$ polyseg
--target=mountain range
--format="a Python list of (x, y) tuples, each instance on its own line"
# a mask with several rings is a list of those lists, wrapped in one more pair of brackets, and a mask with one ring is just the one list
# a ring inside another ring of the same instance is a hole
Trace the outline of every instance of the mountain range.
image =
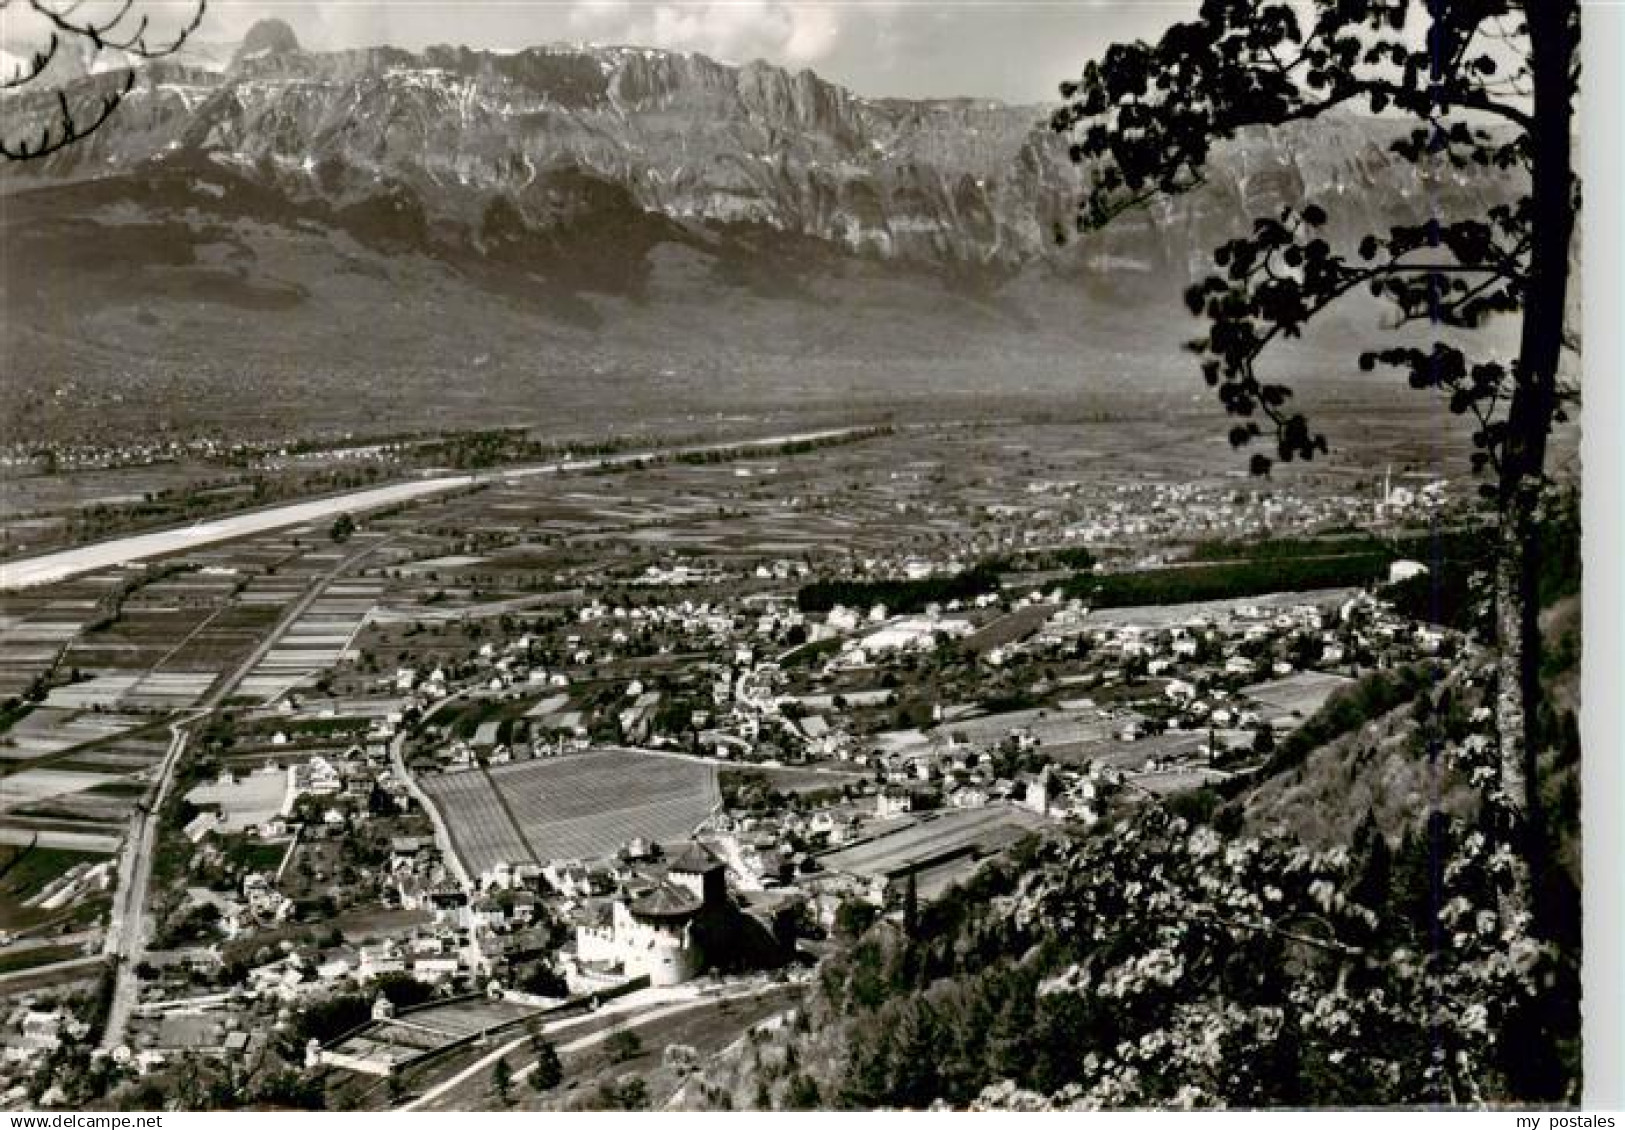
[[(647, 48), (555, 45), (504, 53), (455, 47), (308, 52), (284, 22), (268, 20), (233, 48), (199, 43), (177, 58), (147, 65), (110, 125), (53, 157), (3, 171), (5, 350), (30, 408), (49, 416), (66, 380), (70, 398), (192, 390), (202, 401), (254, 378), (294, 396), (341, 381), (364, 392), (385, 375), (431, 390), (451, 366), (506, 405), (585, 374), (591, 379), (564, 403), (586, 405), (608, 380), (674, 379), (691, 394), (756, 376), (779, 393), (793, 370), (797, 400), (943, 386), (958, 395), (1154, 378), (1190, 372), (1177, 347), (1197, 326), (1177, 313), (1184, 283), (1209, 268), (1211, 248), (1286, 203), (1321, 202), (1341, 238), (1438, 211), (1480, 211), (1502, 187), (1457, 175), (1428, 179), (1387, 151), (1395, 124), (1350, 116), (1250, 134), (1217, 150), (1206, 186), (1059, 246), (1086, 178), (1047, 126), (1048, 108), (965, 99), (868, 99), (809, 72)], [(70, 103), (85, 106), (121, 73), (87, 68), (61, 78)], [(10, 130), (26, 135), (54, 103), (46, 94), (9, 98)]]

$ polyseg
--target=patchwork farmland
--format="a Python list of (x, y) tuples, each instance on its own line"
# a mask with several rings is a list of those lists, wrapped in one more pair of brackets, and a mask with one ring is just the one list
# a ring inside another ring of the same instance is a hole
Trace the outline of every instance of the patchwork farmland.
[[(286, 631), (277, 644), (265, 655), (239, 687), (240, 696), (269, 703), (339, 663), (375, 605), (382, 586), (375, 582), (338, 582), (331, 585)], [(342, 554), (308, 554), (309, 560), (331, 566)]]
[(604, 750), (564, 757), (423, 778), (422, 786), (441, 809), (458, 851), (470, 873), (478, 874), (501, 862), (593, 859), (608, 856), (634, 837), (664, 840), (686, 837), (716, 809), (721, 799), (714, 765), (679, 757), (651, 755), (627, 750)]

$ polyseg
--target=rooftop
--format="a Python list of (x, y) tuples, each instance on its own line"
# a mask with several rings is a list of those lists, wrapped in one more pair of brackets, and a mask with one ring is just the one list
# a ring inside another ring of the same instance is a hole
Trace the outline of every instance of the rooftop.
[(724, 865), (706, 846), (697, 841), (689, 841), (668, 865), (668, 871), (680, 873), (703, 874), (723, 869)]
[(635, 916), (645, 918), (675, 919), (689, 917), (701, 908), (701, 901), (687, 891), (663, 882), (631, 903), (628, 910)]

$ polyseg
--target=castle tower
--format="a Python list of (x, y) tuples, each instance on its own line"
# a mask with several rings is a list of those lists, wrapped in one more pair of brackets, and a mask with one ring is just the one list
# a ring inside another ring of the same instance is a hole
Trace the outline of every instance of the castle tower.
[(626, 906), (627, 927), (617, 929), (617, 943), (626, 947), (625, 964), (628, 971), (647, 974), (652, 985), (665, 986), (680, 984), (695, 977), (702, 968), (703, 958), (694, 943), (691, 928), (694, 917), (703, 908), (699, 898), (687, 887), (663, 883)]
[(699, 841), (690, 841), (668, 865), (666, 878), (672, 883), (692, 893), (705, 908), (719, 906), (726, 898), (726, 883), (725, 864)]

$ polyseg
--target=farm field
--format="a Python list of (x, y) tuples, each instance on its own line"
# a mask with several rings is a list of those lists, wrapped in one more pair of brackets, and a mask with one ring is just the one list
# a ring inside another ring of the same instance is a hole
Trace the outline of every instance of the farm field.
[(55, 881), (78, 865), (93, 866), (106, 860), (107, 856), (93, 852), (77, 851), (26, 844), (18, 845), (0, 844), (0, 930), (11, 931), (28, 928), (62, 915), (31, 904)]
[(53, 688), (42, 703), (46, 708), (65, 710), (103, 710), (112, 708), (135, 684), (141, 676), (128, 672), (116, 672), (93, 677), (87, 680)]
[(839, 789), (847, 785), (860, 785), (872, 781), (872, 774), (858, 769), (847, 770), (838, 768), (820, 769), (752, 765), (742, 771), (751, 774), (760, 774), (774, 790), (784, 793), (821, 792), (825, 790)]
[(49, 768), (34, 768), (0, 779), (0, 810), (19, 808), (61, 795), (83, 792), (119, 779), (114, 775)]
[(962, 718), (940, 724), (939, 731), (965, 738), (972, 743), (992, 743), (1016, 727), (1027, 730), (1054, 756), (1063, 756), (1081, 744), (1107, 741), (1120, 722), (1100, 717), (1097, 710), (1068, 711), (1054, 708), (1035, 708)]
[(707, 763), (621, 750), (603, 750), (555, 759), (515, 763), (480, 772), (467, 772), (423, 778), (421, 784), (440, 808), (465, 865), (475, 875), (502, 861), (600, 858), (611, 854), (635, 836), (660, 841), (687, 837), (720, 803), (715, 767)]
[(284, 771), (262, 769), (239, 777), (229, 784), (210, 782), (196, 786), (185, 796), (188, 801), (200, 808), (218, 809), (222, 816), (222, 830), (228, 833), (243, 832), (272, 818), (281, 810), (288, 789), (288, 777)]
[(98, 602), (120, 583), (117, 575), (81, 579), (47, 593), (8, 594), (0, 603), (0, 698), (21, 693), (38, 677), (47, 672), (83, 628), (97, 617)]
[(654, 840), (686, 838), (721, 802), (714, 766), (676, 757), (651, 756), (628, 751), (608, 750), (553, 760), (515, 764), (492, 770), (490, 776), (538, 859), (595, 858), (609, 854), (637, 835)]
[(859, 707), (884, 705), (894, 695), (895, 691), (888, 689), (866, 689), (864, 690), (845, 690), (837, 692), (809, 694), (797, 696), (784, 696), (804, 707), (819, 710), (832, 709), (835, 705), (835, 700), (838, 696), (844, 705), (850, 707)]
[[(370, 582), (339, 582), (332, 585), (295, 621), (240, 685), (238, 694), (265, 702), (272, 701), (338, 663), (373, 608), (382, 586)], [(311, 553), (307, 559), (331, 569), (340, 555)]]
[(1238, 607), (1248, 604), (1271, 612), (1302, 605), (1322, 607), (1341, 604), (1358, 591), (1349, 587), (1291, 592), (1281, 592), (1234, 599), (1153, 605), (1138, 605), (1090, 610), (1086, 621), (1089, 628), (1136, 626), (1153, 629), (1172, 628), (1194, 620), (1207, 620), (1229, 615)]
[[(990, 806), (978, 809), (952, 811), (917, 821), (867, 841), (825, 854), (819, 858), (825, 868), (868, 878), (899, 875), (953, 860), (963, 860), (966, 866), (1007, 846), (1047, 824), (1035, 814), (1007, 806)], [(944, 888), (953, 880), (942, 876)]]
[(115, 833), (101, 830), (96, 825), (83, 823), (63, 827), (61, 822), (15, 818), (8, 823), (0, 823), (0, 846), (24, 846), (35, 845), (47, 848), (107, 855), (118, 851), (121, 842), (122, 828)]
[(50, 965), (83, 956), (84, 952), (81, 946), (74, 944), (62, 945), (47, 945), (28, 947), (0, 952), (0, 975), (9, 974)]
[(455, 850), (471, 874), (480, 874), (498, 863), (534, 861), (534, 857), (527, 842), (508, 814), (486, 774), (478, 770), (423, 777), (419, 783), (440, 811), (450, 832)]
[(1356, 681), (1345, 676), (1314, 671), (1302, 671), (1282, 678), (1252, 685), (1241, 689), (1240, 693), (1260, 704), (1269, 714), (1287, 716), (1301, 720), (1309, 718), (1337, 691), (1352, 684)]
[(61, 753), (82, 745), (114, 737), (145, 724), (147, 720), (130, 715), (80, 712), (46, 707), (36, 709), (0, 738), (0, 762), (25, 762)]
[(107, 771), (137, 774), (157, 764), (162, 758), (168, 746), (168, 731), (149, 732), (143, 736), (131, 735), (83, 749), (75, 749), (68, 757), (53, 762), (54, 767), (61, 769), (80, 769), (92, 771)]
[(280, 601), (258, 601), (259, 590), (254, 582), (250, 582), (233, 604), (219, 611), (188, 639), (181, 641), (176, 650), (169, 655), (164, 664), (165, 670), (223, 670), (246, 655), (277, 619), (281, 606)]
[(1175, 770), (1168, 770), (1138, 775), (1133, 782), (1135, 786), (1151, 794), (1160, 796), (1180, 793), (1205, 784), (1210, 784), (1228, 779), (1230, 775), (1221, 771), (1202, 767), (1193, 767)]
[(984, 654), (1004, 645), (1023, 639), (1041, 627), (1056, 610), (1058, 606), (1050, 604), (1038, 604), (1003, 616), (975, 632), (964, 641), (963, 646), (967, 651), (977, 654)]
[(1109, 767), (1127, 770), (1137, 770), (1152, 760), (1163, 761), (1191, 756), (1203, 748), (1208, 740), (1207, 731), (1171, 731), (1147, 736), (1133, 742), (1111, 742), (1085, 748), (1078, 760), (1093, 760)]
[(161, 758), (168, 739), (126, 733), (149, 723), (132, 715), (71, 711), (46, 707), (32, 712), (0, 744), (0, 843), (26, 845), (37, 841), (40, 846), (107, 852), (115, 849), (137, 805), (150, 789), (149, 768)]

